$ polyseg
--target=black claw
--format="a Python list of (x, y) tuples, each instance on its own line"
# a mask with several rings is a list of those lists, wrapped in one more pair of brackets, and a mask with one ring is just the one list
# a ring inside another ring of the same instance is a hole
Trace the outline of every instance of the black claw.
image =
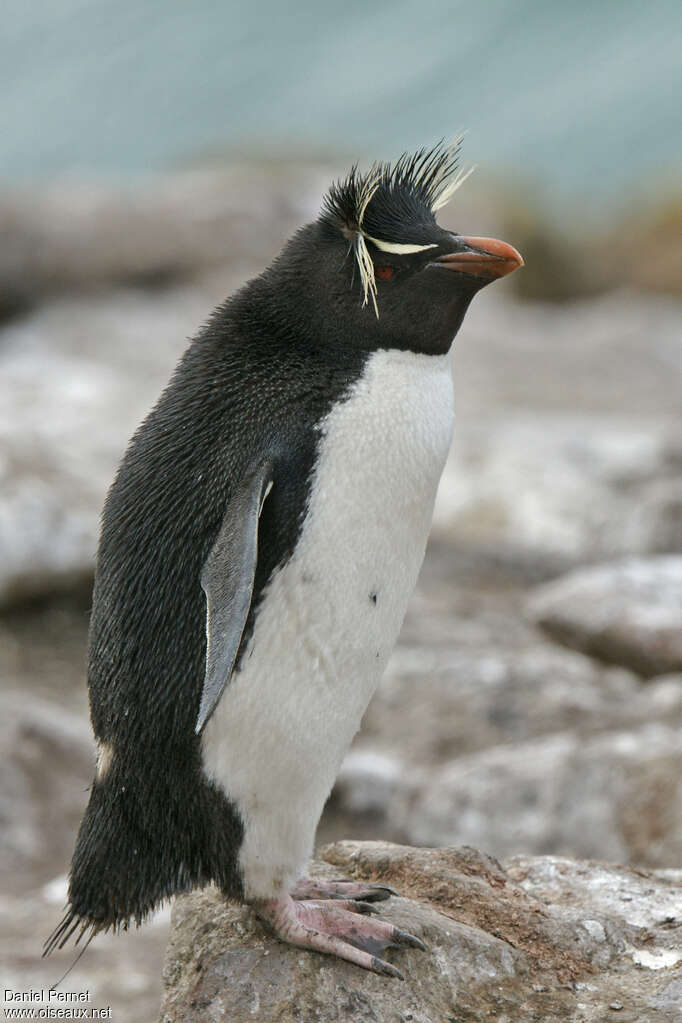
[(378, 910), (373, 905), (366, 901), (354, 900), (354, 905), (353, 910), (361, 915), (378, 915)]
[(373, 886), (365, 893), (362, 896), (363, 901), (374, 902), (387, 900), (391, 895), (395, 896), (399, 894), (393, 889), (388, 886)]
[(415, 948), (423, 951), (427, 951), (427, 948), (423, 942), (415, 936), (409, 933), (397, 929), (394, 939), (397, 945)]
[(395, 967), (391, 964), (374, 956), (372, 963), (372, 968), (374, 972), (386, 976), (395, 977), (404, 981), (405, 979), (404, 975)]

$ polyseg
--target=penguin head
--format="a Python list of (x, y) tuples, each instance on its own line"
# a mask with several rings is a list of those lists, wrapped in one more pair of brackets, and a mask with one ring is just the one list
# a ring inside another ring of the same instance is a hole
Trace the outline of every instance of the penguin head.
[(452, 146), (440, 145), (403, 156), (393, 164), (376, 164), (363, 174), (355, 166), (345, 180), (332, 184), (319, 217), (304, 245), (311, 258), (306, 273), (314, 278), (313, 293), (324, 292), (326, 326), (353, 343), (367, 349), (396, 348), (435, 354), (447, 352), (473, 297), (480, 289), (523, 265), (522, 256), (511, 246), (495, 239), (464, 236), (441, 228), (435, 215), (469, 175), (458, 171), (459, 142)]

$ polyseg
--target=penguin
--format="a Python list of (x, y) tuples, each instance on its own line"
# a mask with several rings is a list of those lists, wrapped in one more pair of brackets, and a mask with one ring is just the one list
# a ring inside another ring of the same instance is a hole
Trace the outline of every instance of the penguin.
[(450, 445), (454, 418), (450, 348), (474, 294), (524, 263), (514, 247), (494, 239), (463, 236), (440, 227), (435, 216), (466, 177), (458, 168), (458, 145), (439, 144), (363, 171), (356, 167), (329, 188), (317, 220), (299, 230), (269, 267), (217, 307), (186, 351), (165, 390), (130, 442), (104, 506), (89, 631), (88, 687), (98, 763), (71, 862), (66, 915), (45, 944), (45, 955), (75, 936), (138, 925), (166, 898), (213, 883), (230, 899), (248, 904), (276, 936), (296, 946), (333, 955), (385, 976), (403, 976), (382, 954), (390, 947), (424, 947), (419, 939), (376, 917), (372, 903), (396, 893), (384, 886), (309, 879), (305, 874), (319, 819), (345, 754), (394, 647), (423, 558), (438, 484)]

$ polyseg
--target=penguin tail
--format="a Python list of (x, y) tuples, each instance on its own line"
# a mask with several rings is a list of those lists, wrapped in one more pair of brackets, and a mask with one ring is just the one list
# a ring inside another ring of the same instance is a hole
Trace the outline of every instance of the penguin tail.
[(196, 770), (183, 772), (177, 764), (173, 770), (140, 776), (127, 769), (113, 769), (102, 778), (96, 778), (78, 833), (69, 876), (68, 905), (64, 916), (44, 944), (44, 956), (62, 948), (74, 937), (76, 945), (89, 933), (88, 941), (101, 932), (128, 930), (133, 922), (138, 926), (163, 902), (177, 894), (214, 882), (230, 897), (241, 898), (242, 890), (236, 859), (243, 831), (240, 817), (214, 785), (200, 779)]
[(97, 934), (107, 929), (105, 926), (79, 916), (73, 908), (68, 906), (65, 915), (54, 930), (45, 941), (43, 946), (42, 957), (47, 957), (57, 949), (62, 949), (69, 941), (77, 930), (78, 932), (74, 940), (74, 946), (78, 946), (85, 934), (89, 931), (86, 944), (83, 950)]
[(136, 799), (125, 800), (127, 785), (118, 783), (112, 785), (96, 780), (91, 789), (90, 800), (80, 825), (70, 868), (67, 906), (63, 917), (45, 942), (43, 955), (48, 955), (72, 941), (77, 945), (88, 935), (88, 941), (101, 932), (128, 928), (131, 918), (141, 923), (165, 893), (153, 883), (163, 875), (157, 845), (144, 830), (144, 807), (139, 806)]

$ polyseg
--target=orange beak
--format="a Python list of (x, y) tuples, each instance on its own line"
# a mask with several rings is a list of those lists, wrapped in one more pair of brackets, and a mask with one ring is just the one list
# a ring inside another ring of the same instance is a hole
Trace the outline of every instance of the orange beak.
[(524, 260), (517, 250), (505, 242), (493, 238), (457, 236), (457, 242), (467, 247), (464, 251), (449, 253), (433, 261), (446, 269), (489, 280), (493, 280), (503, 277), (524, 265)]

